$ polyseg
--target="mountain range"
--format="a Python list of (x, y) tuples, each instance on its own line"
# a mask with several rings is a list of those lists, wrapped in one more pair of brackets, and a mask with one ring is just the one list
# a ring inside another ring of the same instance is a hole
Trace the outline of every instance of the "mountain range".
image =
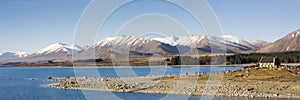
[[(216, 36), (202, 35), (197, 35), (177, 36), (173, 36), (162, 38), (142, 38), (134, 36), (126, 36), (122, 35), (122, 36), (106, 38), (98, 42), (94, 46), (77, 55), (81, 56), (76, 58), (82, 58), (85, 56), (91, 57), (91, 54), (95, 52), (96, 58), (102, 58), (107, 59), (111, 57), (118, 57), (126, 56), (130, 55), (127, 53), (134, 53), (129, 56), (142, 56), (146, 53), (154, 54), (162, 56), (169, 55), (174, 55), (178, 54), (185, 55), (189, 55), (201, 53), (211, 53), (211, 44), (215, 44), (216, 48), (226, 45), (226, 49), (227, 53), (235, 53), (255, 51), (268, 44), (268, 42), (262, 41), (249, 41), (229, 35)], [(140, 55), (132, 55), (134, 54), (142, 54)]]
[[(225, 51), (228, 53), (246, 53), (257, 52), (262, 53), (275, 52), (292, 51), (296, 51), (300, 50), (300, 45), (298, 45), (300, 37), (300, 30), (298, 30), (288, 34), (288, 35), (272, 43), (260, 40), (247, 40), (233, 36), (228, 34), (219, 36), (209, 35), (195, 35), (177, 36), (173, 36), (158, 38), (144, 38), (133, 36), (127, 36), (123, 35), (115, 37), (111, 37), (105, 38), (96, 43), (92, 46), (88, 47), (81, 47), (77, 45), (71, 45), (60, 43), (53, 44), (32, 54), (20, 53), (0, 53), (0, 58), (1, 62), (46, 62), (50, 60), (55, 61), (68, 61), (72, 60), (72, 54), (77, 54), (73, 56), (77, 59), (75, 60), (86, 59), (91, 59), (95, 58), (109, 59), (112, 57), (122, 58), (123, 57), (141, 57), (154, 56), (179, 55), (177, 54), (186, 55), (200, 54), (211, 53), (218, 53), (220, 52), (211, 51), (213, 45), (213, 49), (219, 49), (215, 51)], [(222, 48), (225, 44), (227, 48)]]

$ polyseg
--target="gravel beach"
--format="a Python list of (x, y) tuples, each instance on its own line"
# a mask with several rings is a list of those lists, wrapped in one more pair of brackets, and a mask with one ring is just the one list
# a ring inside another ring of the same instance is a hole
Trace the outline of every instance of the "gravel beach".
[(52, 80), (60, 84), (54, 84), (49, 86), (50, 88), (54, 88), (72, 90), (92, 90), (96, 91), (119, 92), (146, 93), (161, 94), (177, 94), (182, 95), (205, 96), (215, 96), (238, 97), (254, 97), (277, 98), (300, 98), (300, 76), (295, 75), (285, 70), (260, 70), (248, 68), (243, 70), (221, 73), (198, 75), (169, 76), (158, 76), (123, 78), (52, 78)]

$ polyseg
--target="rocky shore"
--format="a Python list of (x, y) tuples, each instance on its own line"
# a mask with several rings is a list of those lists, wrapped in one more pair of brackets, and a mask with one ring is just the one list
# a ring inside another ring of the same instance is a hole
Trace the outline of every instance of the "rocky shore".
[(48, 87), (53, 88), (76, 90), (93, 90), (98, 91), (121, 92), (143, 93), (166, 94), (174, 94), (185, 95), (204, 96), (202, 95), (211, 96), (216, 96), (239, 97), (254, 97), (277, 98), (300, 98), (300, 76), (295, 75), (287, 71), (278, 69), (272, 70), (263, 70), (251, 68), (248, 68), (243, 70), (224, 73), (219, 73), (200, 75), (194, 75), (172, 76), (163, 76), (143, 77), (121, 78), (53, 78), (52, 80), (60, 84), (51, 85)]

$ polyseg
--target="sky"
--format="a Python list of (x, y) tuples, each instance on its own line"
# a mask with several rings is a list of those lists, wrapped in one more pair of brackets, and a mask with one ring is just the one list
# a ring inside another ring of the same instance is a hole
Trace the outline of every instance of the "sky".
[[(53, 43), (63, 43), (72, 44), (75, 30), (81, 15), (90, 2), (90, 0), (1, 0), (0, 3), (0, 52), (12, 51), (11, 52), (23, 51), (31, 53), (41, 49)], [(229, 34), (246, 39), (255, 39), (269, 41), (271, 42), (276, 40), (295, 30), (300, 28), (300, 13), (296, 10), (300, 9), (299, 0), (207, 0), (216, 15), (222, 27), (224, 33)], [(170, 32), (174, 32), (173, 35), (182, 34), (183, 30), (176, 27), (184, 26), (191, 33), (203, 34), (201, 29), (198, 28), (199, 26), (186, 11), (173, 5), (161, 3), (156, 0), (152, 2), (140, 2), (129, 4), (115, 11), (108, 19), (103, 27), (103, 34), (98, 35), (97, 39), (101, 39), (105, 37), (114, 36), (116, 32), (127, 33), (133, 33), (135, 30), (137, 34), (143, 32), (142, 28), (157, 25), (152, 28), (158, 32), (162, 32), (166, 31)], [(164, 16), (157, 14), (137, 16), (146, 12), (151, 13), (162, 13), (169, 16)], [(127, 26), (122, 26), (125, 22)], [(156, 21), (148, 21), (150, 20), (158, 20)], [(174, 24), (174, 20), (178, 22)], [(130, 23), (126, 21), (131, 20)], [(166, 28), (162, 26), (168, 26)]]

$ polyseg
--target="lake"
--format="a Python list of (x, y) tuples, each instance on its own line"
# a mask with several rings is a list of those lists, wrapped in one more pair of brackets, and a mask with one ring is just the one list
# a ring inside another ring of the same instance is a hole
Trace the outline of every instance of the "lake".
[[(50, 76), (55, 77), (75, 77), (74, 68), (0, 68), (0, 100), (20, 100), (18, 99), (25, 100), (85, 100), (86, 98), (82, 91), (68, 90), (57, 89), (47, 88), (48, 84), (56, 84), (47, 78)], [(195, 72), (202, 73), (208, 73), (212, 71), (211, 67), (202, 67), (192, 66), (193, 68), (168, 67), (167, 68), (163, 67), (157, 67), (151, 68), (147, 67), (137, 68), (116, 68), (118, 69), (110, 68), (76, 68), (77, 72), (81, 70), (85, 72), (89, 70), (96, 70), (100, 76), (93, 76), (96, 77), (120, 77), (120, 71), (125, 71), (131, 69), (137, 76), (158, 75), (166, 75), (189, 74), (194, 74)], [(161, 94), (150, 94), (128, 93), (113, 93), (117, 99), (132, 100), (141, 100), (139, 99), (148, 100), (156, 100), (162, 98), (167, 95)], [(102, 98), (91, 98), (96, 99), (107, 100), (110, 93), (106, 92), (86, 91), (87, 93), (92, 94), (97, 94), (97, 96)], [(226, 67), (215, 67), (214, 72), (221, 71), (239, 70), (243, 67), (237, 67), (230, 66)], [(185, 96), (174, 95), (170, 95), (170, 98), (179, 99), (199, 100), (202, 97), (193, 96), (189, 97)], [(214, 98), (214, 100), (219, 100), (244, 99), (246, 98)], [(157, 73), (151, 74), (151, 70), (153, 72), (163, 72), (161, 73)], [(256, 98), (252, 100), (263, 99), (261, 98)], [(131, 77), (126, 75), (123, 77)]]

